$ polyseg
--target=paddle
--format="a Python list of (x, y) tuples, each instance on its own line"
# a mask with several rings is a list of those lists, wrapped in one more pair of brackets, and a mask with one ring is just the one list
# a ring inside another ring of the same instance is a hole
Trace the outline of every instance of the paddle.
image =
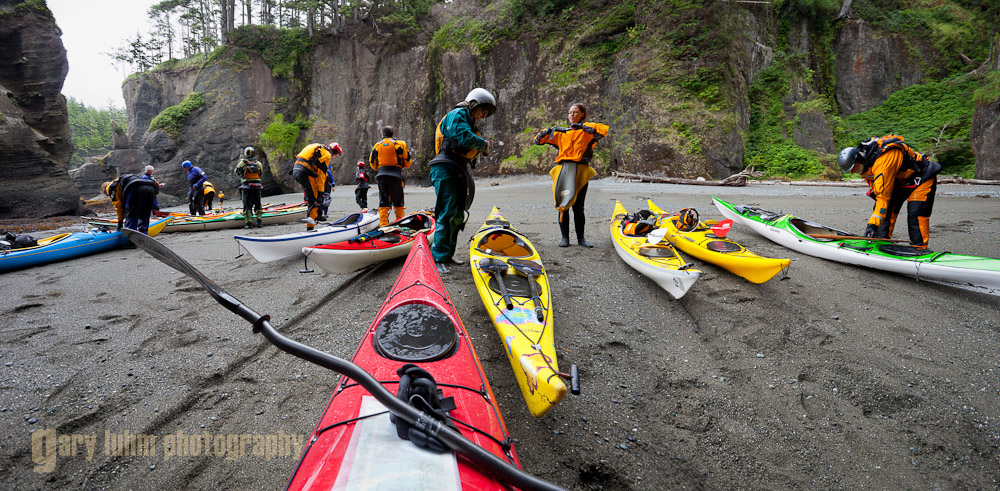
[(492, 274), (495, 278), (497, 282), (507, 309), (512, 311), (513, 305), (502, 278), (502, 273), (508, 269), (508, 264), (503, 260), (496, 258), (482, 258), (479, 262), (480, 269)]
[(647, 234), (646, 239), (648, 243), (653, 244), (657, 244), (661, 242), (668, 233), (668, 229), (666, 227), (662, 227), (653, 230)]
[(734, 222), (730, 219), (726, 219), (716, 223), (716, 224), (711, 227), (712, 232), (719, 238), (724, 238), (728, 234)]
[(521, 489), (538, 489), (563, 490), (559, 486), (530, 475), (492, 454), (434, 418), (401, 400), (384, 388), (380, 382), (356, 364), (289, 339), (277, 332), (269, 322), (270, 316), (262, 316), (240, 302), (167, 247), (144, 234), (128, 229), (124, 229), (125, 236), (134, 244), (161, 262), (194, 279), (221, 305), (251, 323), (253, 332), (260, 333), (270, 342), (283, 351), (341, 374), (357, 382), (392, 413), (440, 440), (453, 450), (478, 465), (493, 473), (505, 481)]
[(876, 241), (893, 242), (908, 242), (908, 239), (899, 239), (881, 238), (857, 236), (843, 235), (810, 234), (806, 234), (810, 237), (821, 239), (831, 239), (854, 240)]
[(540, 302), (538, 286), (535, 280), (535, 276), (540, 276), (544, 271), (543, 266), (539, 263), (533, 261), (521, 259), (511, 259), (507, 262), (514, 270), (526, 275), (528, 279), (533, 302), (535, 306), (535, 311), (537, 319), (541, 323), (544, 319), (544, 312)]

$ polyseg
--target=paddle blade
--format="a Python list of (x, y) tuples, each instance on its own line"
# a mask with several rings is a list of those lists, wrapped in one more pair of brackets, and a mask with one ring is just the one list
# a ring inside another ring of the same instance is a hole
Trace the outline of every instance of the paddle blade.
[(657, 244), (661, 242), (664, 238), (668, 232), (667, 227), (655, 229), (647, 234), (646, 238), (648, 243), (653, 244)]
[(244, 305), (225, 291), (215, 283), (165, 245), (145, 234), (129, 229), (121, 230), (133, 244), (164, 264), (169, 266), (195, 280), (212, 295), (215, 300), (232, 312), (254, 324), (261, 316)]
[(720, 238), (724, 238), (728, 234), (734, 222), (730, 219), (726, 219), (717, 223), (711, 227), (713, 234)]

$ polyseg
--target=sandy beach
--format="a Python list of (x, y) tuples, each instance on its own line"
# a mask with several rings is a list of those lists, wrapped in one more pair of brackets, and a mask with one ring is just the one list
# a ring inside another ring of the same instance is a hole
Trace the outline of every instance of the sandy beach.
[[(761, 255), (793, 259), (786, 277), (758, 285), (691, 258), (705, 274), (680, 301), (621, 262), (611, 243), (608, 226), (615, 198), (635, 212), (650, 198), (667, 211), (694, 206), (704, 219), (720, 218), (709, 197), (785, 212), (848, 231), (861, 231), (872, 206), (863, 189), (759, 184), (738, 188), (592, 181), (587, 200), (587, 235), (596, 248), (558, 248), (559, 233), (547, 177), (478, 178), (476, 200), (455, 257), (468, 259), (467, 240), (495, 205), (538, 247), (551, 279), (559, 366), (579, 365), (583, 393), (567, 397), (543, 419), (530, 417), (495, 330), (485, 314), (467, 266), (455, 267), (443, 278), (486, 370), (525, 470), (571, 489), (997, 489), (1000, 481), (1000, 297), (804, 256), (737, 226), (728, 236)], [(194, 282), (135, 248), (1, 274), (0, 327), (0, 487), (11, 489), (82, 487), (98, 489), (274, 489), (283, 487), (339, 376), (279, 351), (217, 303)], [(294, 340), (349, 358), (402, 266), (402, 259), (351, 275), (301, 274), (301, 258), (261, 264), (247, 254), (237, 258), (236, 230), (163, 234), (157, 238)], [(931, 250), (1000, 258), (1000, 186), (940, 185), (931, 222)], [(407, 184), (407, 209), (433, 208), (434, 189)], [(352, 185), (334, 192), (331, 218), (355, 211)], [(299, 222), (248, 231), (258, 236), (303, 230)], [(234, 444), (233, 434), (267, 442), (261, 453)], [(271, 203), (299, 201), (298, 195), (265, 198)], [(377, 204), (377, 190), (371, 189), (368, 204)]]

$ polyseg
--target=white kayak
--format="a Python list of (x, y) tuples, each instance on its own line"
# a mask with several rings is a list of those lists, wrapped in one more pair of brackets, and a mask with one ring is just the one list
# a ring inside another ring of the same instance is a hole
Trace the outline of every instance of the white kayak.
[(258, 261), (264, 263), (301, 255), (303, 247), (340, 242), (370, 231), (378, 227), (378, 216), (373, 213), (354, 213), (341, 219), (310, 231), (306, 231), (272, 236), (237, 236), (233, 238)]

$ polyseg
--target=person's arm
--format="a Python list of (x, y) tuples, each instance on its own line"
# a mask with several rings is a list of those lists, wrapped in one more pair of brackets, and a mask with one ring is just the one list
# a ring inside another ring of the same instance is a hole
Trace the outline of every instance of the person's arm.
[(369, 162), (369, 166), (374, 170), (378, 170), (379, 165), (378, 158), (378, 143), (373, 148), (370, 155)]
[(412, 163), (409, 151), (405, 141), (398, 141), (401, 150), (400, 155), (401, 166), (403, 169), (408, 168), (412, 165)]
[(463, 114), (466, 111), (452, 111), (446, 116), (442, 131), (445, 136), (453, 139), (462, 147), (472, 149), (485, 150), (488, 146), (486, 140), (473, 132), (472, 127)]
[(204, 184), (204, 183), (207, 179), (207, 175), (204, 171), (199, 168), (200, 173), (200, 179), (191, 187), (195, 188)]
[(605, 137), (609, 129), (609, 126), (599, 123), (575, 123), (569, 126), (572, 129), (578, 129), (591, 136), (595, 141)]

